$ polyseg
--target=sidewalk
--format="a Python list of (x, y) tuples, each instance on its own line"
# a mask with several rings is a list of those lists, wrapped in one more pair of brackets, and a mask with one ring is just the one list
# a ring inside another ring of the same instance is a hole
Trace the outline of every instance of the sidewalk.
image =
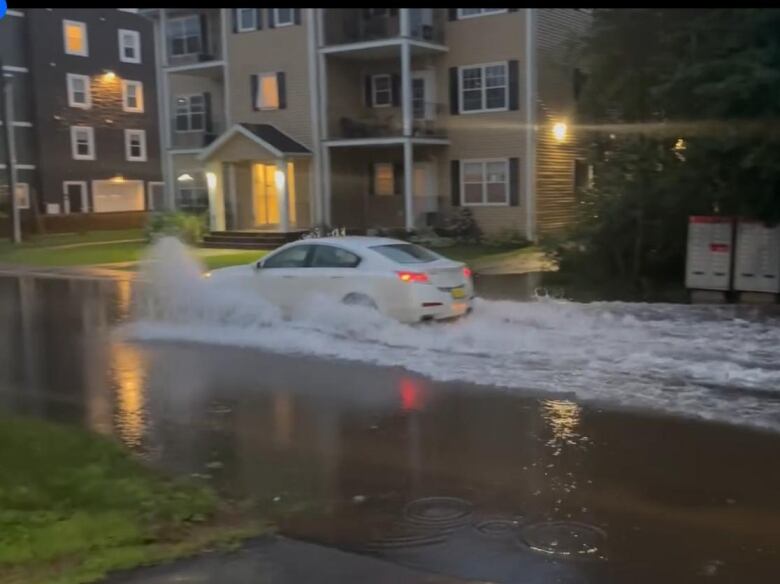
[(276, 536), (267, 536), (247, 543), (235, 552), (221, 553), (213, 552), (165, 565), (137, 569), (107, 577), (105, 584), (274, 584), (477, 584), (477, 583), (415, 570), (370, 557), (347, 553), (336, 549)]

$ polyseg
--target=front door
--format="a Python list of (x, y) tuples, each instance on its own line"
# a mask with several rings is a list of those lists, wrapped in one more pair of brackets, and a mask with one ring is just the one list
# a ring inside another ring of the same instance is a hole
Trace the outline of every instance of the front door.
[(425, 70), (413, 72), (412, 79), (412, 102), (413, 116), (415, 120), (425, 120), (429, 121), (434, 119), (436, 114), (435, 109), (434, 82), (434, 72)]
[(256, 227), (266, 227), (277, 226), (279, 223), (279, 210), (278, 197), (275, 178), (276, 168), (276, 164), (266, 164), (258, 163), (252, 165), (252, 184), (254, 219)]
[(87, 186), (86, 182), (78, 181), (66, 181), (64, 184), (64, 203), (63, 207), (66, 213), (84, 213), (88, 212), (87, 191)]

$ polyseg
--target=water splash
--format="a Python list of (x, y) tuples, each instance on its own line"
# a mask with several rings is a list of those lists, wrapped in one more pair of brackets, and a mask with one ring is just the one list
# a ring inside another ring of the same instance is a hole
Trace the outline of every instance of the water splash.
[(120, 331), (127, 339), (185, 341), (253, 347), (269, 351), (362, 361), (387, 366), (400, 366), (441, 381), (462, 381), (526, 391), (535, 391), (626, 406), (646, 408), (780, 431), (780, 328), (777, 319), (731, 307), (617, 303), (584, 304), (544, 298), (529, 303), (477, 300), (473, 316), (455, 323), (418, 326), (404, 325), (361, 306), (347, 306), (318, 297), (287, 318), (247, 285), (249, 278), (203, 279), (203, 269), (180, 242), (167, 239), (155, 244), (141, 274), (143, 280), (133, 312), (133, 320)]

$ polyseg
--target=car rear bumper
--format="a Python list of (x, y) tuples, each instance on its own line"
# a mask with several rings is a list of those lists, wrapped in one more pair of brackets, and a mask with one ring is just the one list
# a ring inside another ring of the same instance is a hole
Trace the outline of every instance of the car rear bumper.
[(453, 295), (453, 288), (440, 288), (429, 285), (413, 285), (404, 314), (400, 319), (406, 322), (415, 322), (452, 319), (467, 315), (473, 308), (473, 289), (469, 281), (463, 285), (455, 288), (461, 289)]

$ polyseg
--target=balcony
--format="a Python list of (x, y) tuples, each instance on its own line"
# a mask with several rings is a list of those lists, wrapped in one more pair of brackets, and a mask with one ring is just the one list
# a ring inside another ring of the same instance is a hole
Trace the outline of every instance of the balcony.
[[(325, 45), (330, 46), (401, 38), (401, 10), (392, 8), (382, 9), (373, 8), (369, 9), (325, 9)], [(409, 35), (412, 39), (440, 44), (444, 44), (444, 15), (441, 9), (409, 9)]]
[(168, 67), (178, 67), (203, 64), (223, 59), (222, 50), (221, 19), (219, 9), (208, 9), (201, 11), (184, 11), (170, 10), (166, 22), (166, 40), (167, 62)]
[[(395, 112), (384, 115), (371, 112), (363, 116), (341, 116), (336, 124), (331, 123), (331, 130), (330, 139), (398, 138), (403, 137), (403, 121), (401, 115)], [(413, 104), (416, 116), (413, 122), (413, 137), (422, 137), (442, 139), (446, 139), (446, 132), (437, 117), (445, 110), (443, 104), (425, 102)]]
[(215, 139), (225, 131), (225, 126), (224, 121), (212, 122), (210, 131), (176, 131), (175, 122), (171, 126), (171, 148), (175, 150), (184, 149), (201, 149), (206, 147), (212, 143)]

